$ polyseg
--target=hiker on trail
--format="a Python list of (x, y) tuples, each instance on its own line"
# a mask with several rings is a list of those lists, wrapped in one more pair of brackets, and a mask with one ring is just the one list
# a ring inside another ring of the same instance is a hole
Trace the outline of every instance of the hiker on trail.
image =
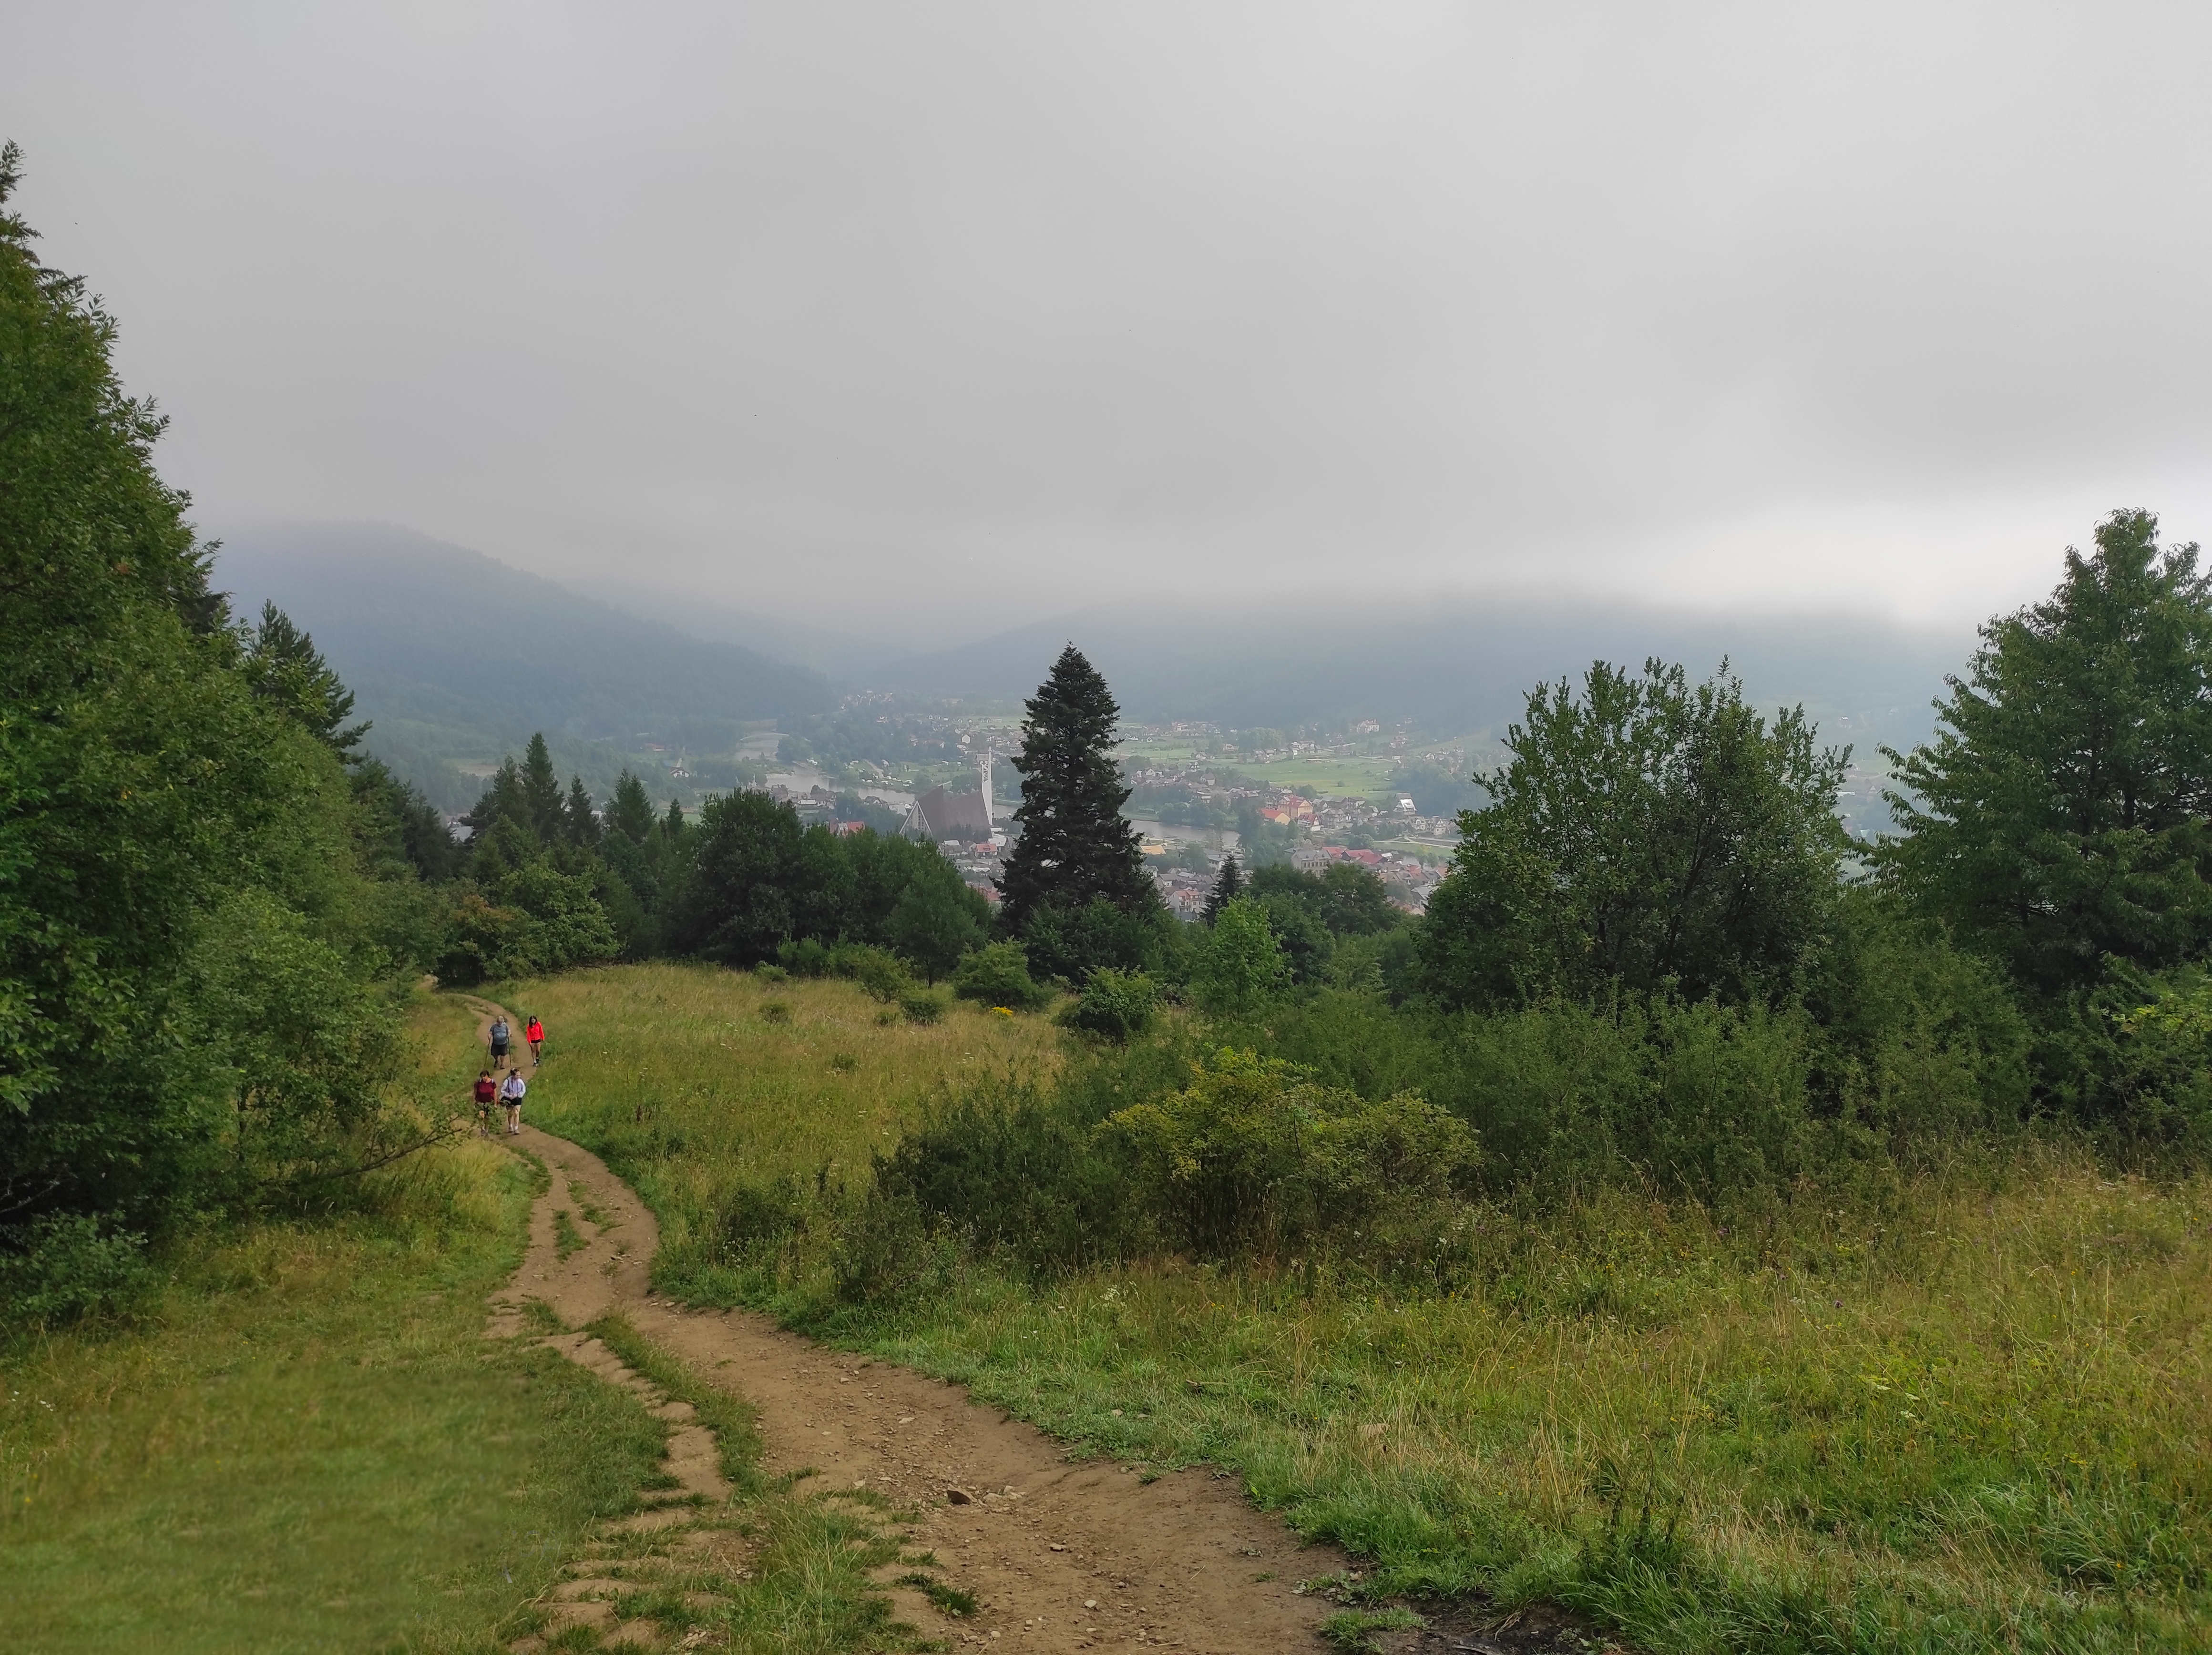
[(489, 1070), (482, 1070), (474, 1085), (474, 1096), (480, 1136), (489, 1137), (493, 1106), (497, 1098), (498, 1088)]
[(526, 1037), (530, 1049), (533, 1069), (542, 1061), (542, 1046), (545, 1037), (542, 1021), (533, 1015), (526, 1021)]
[(489, 1038), (492, 1067), (495, 1070), (504, 1068), (510, 1044), (510, 1029), (502, 1015), (495, 1018), (490, 1027)]
[(523, 1100), (526, 1092), (526, 1086), (518, 1069), (509, 1072), (499, 1090), (507, 1109), (507, 1133), (519, 1136)]

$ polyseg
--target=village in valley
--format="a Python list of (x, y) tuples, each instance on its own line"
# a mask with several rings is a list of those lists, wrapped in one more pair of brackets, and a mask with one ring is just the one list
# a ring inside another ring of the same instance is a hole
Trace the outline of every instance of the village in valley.
[[(1377, 876), (1397, 906), (1419, 914), (1443, 875), (1457, 836), (1456, 811), (1471, 790), (1454, 779), (1445, 797), (1434, 792), (1438, 779), (1467, 777), (1470, 739), (1424, 746), (1409, 730), (1364, 718), (1333, 731), (1231, 729), (1206, 721), (1127, 724), (1116, 753), (1130, 796), (1125, 809), (1164, 900), (1180, 918), (1196, 919), (1224, 861), (1234, 855), (1247, 870), (1279, 863), (1316, 873), (1338, 861), (1362, 867)], [(881, 694), (860, 694), (804, 732), (764, 731), (747, 739), (744, 751), (777, 761), (743, 779), (795, 809), (802, 821), (840, 832), (894, 831), (936, 844), (971, 886), (995, 905), (999, 875), (1016, 834), (1019, 778), (1011, 761), (1023, 742), (1018, 710), (949, 704), (927, 707)]]

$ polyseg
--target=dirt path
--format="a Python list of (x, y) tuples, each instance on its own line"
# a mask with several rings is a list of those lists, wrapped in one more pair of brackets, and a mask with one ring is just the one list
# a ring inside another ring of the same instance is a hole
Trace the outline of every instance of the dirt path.
[[(1345, 1568), (1342, 1554), (1303, 1544), (1278, 1521), (1252, 1509), (1231, 1482), (1196, 1469), (1145, 1481), (1109, 1464), (1070, 1462), (1054, 1439), (970, 1400), (965, 1391), (902, 1368), (816, 1346), (750, 1312), (691, 1313), (653, 1295), (648, 1281), (658, 1225), (642, 1203), (589, 1151), (526, 1125), (514, 1143), (544, 1161), (553, 1182), (533, 1209), (530, 1251), (513, 1281), (493, 1301), (491, 1332), (514, 1337), (526, 1331), (526, 1300), (542, 1300), (572, 1329), (618, 1309), (643, 1336), (757, 1408), (770, 1472), (813, 1471), (825, 1488), (868, 1488), (922, 1515), (913, 1543), (935, 1551), (951, 1583), (981, 1600), (978, 1613), (955, 1620), (912, 1590), (893, 1590), (899, 1617), (945, 1643), (1034, 1652), (1176, 1647), (1217, 1655), (1273, 1655), (1326, 1648), (1316, 1628), (1331, 1605), (1294, 1590), (1301, 1581)], [(569, 1335), (548, 1341), (623, 1382), (643, 1385), (596, 1341)], [(678, 1434), (669, 1469), (689, 1486), (712, 1451)], [(563, 1259), (556, 1214), (568, 1214), (570, 1253)]]

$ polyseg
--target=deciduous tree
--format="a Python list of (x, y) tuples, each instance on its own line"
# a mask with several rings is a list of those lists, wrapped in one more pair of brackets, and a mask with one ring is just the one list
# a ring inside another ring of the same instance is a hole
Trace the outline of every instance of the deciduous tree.
[(1640, 677), (1599, 662), (1577, 694), (1565, 680), (1529, 694), (1525, 721), (1508, 731), (1509, 764), (1481, 780), (1492, 802), (1460, 817), (1462, 841), (1420, 933), (1425, 984), (1440, 1001), (1463, 1005), (1518, 1002), (1556, 992), (1581, 996), (1613, 985), (1742, 1001), (1787, 993), (1827, 932), (1847, 840), (1833, 808), (1848, 750), (1820, 749), (1801, 709), (1784, 710), (1770, 723), (1745, 703), (1739, 682), (1725, 675), (1692, 688), (1680, 667), (1650, 661)]

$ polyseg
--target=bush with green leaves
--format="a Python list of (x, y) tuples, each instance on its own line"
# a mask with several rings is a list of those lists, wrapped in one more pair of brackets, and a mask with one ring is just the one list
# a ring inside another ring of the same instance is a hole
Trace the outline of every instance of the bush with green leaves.
[(1092, 971), (1072, 1003), (1060, 1015), (1066, 1026), (1098, 1039), (1113, 1042), (1125, 1042), (1144, 1033), (1152, 1025), (1158, 1001), (1158, 985), (1143, 973), (1102, 967)]
[(778, 966), (791, 976), (805, 978), (818, 978), (830, 973), (831, 949), (815, 937), (803, 937), (787, 941), (778, 946), (776, 956)]
[(1225, 1046), (1201, 1063), (1186, 1088), (1115, 1112), (1107, 1125), (1133, 1147), (1139, 1197), (1171, 1240), (1196, 1252), (1218, 1256), (1249, 1251), (1270, 1253), (1314, 1240), (1353, 1236), (1397, 1217), (1430, 1212), (1468, 1184), (1480, 1160), (1474, 1134), (1455, 1116), (1410, 1092), (1374, 1100), (1322, 1084), (1299, 1066)]
[(988, 906), (933, 846), (866, 831), (844, 836), (801, 824), (793, 807), (757, 792), (741, 791), (708, 802), (696, 826), (684, 829), (679, 909), (668, 909), (663, 928), (669, 949), (742, 966), (777, 959), (787, 944), (811, 943), (827, 948), (852, 943), (899, 952), (931, 979), (952, 968), (963, 951), (982, 942)]
[(1117, 1258), (1152, 1238), (1127, 1200), (1129, 1165), (1120, 1144), (1102, 1141), (1096, 1130), (1100, 1115), (1066, 1087), (1016, 1082), (984, 1083), (938, 1106), (875, 1164), (869, 1206), (908, 1215), (917, 1229), (951, 1234), (969, 1248), (1012, 1258), (1036, 1276)]
[(1216, 1014), (1248, 1015), (1289, 988), (1292, 975), (1291, 961), (1279, 942), (1269, 912), (1261, 900), (1240, 896), (1227, 902), (1194, 949), (1190, 968), (1189, 991), (1200, 1006)]
[(1035, 1011), (1049, 1003), (1051, 992), (1036, 983), (1030, 975), (1025, 951), (1018, 942), (1008, 941), (989, 943), (961, 960), (951, 978), (953, 991), (959, 997), (990, 1006), (1001, 1006), (1015, 1010)]
[(855, 981), (873, 997), (887, 1003), (896, 1003), (915, 986), (904, 962), (886, 950), (857, 943), (845, 943), (831, 950), (827, 961), (828, 974)]
[(947, 1007), (947, 997), (942, 990), (910, 985), (896, 996), (896, 1003), (908, 1021), (919, 1024), (933, 1024), (942, 1020)]

